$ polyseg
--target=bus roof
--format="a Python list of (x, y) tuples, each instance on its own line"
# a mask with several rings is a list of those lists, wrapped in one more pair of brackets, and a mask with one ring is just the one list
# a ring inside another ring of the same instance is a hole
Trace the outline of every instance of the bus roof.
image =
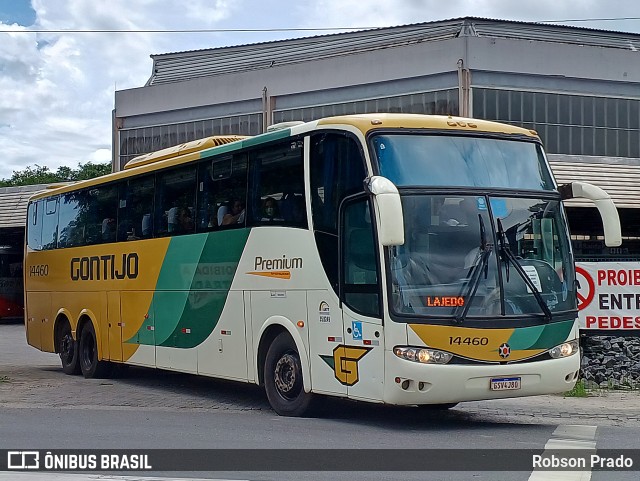
[(35, 194), (31, 199), (36, 199), (95, 186), (135, 175), (154, 171), (159, 169), (225, 153), (229, 153), (262, 144), (313, 131), (320, 127), (338, 128), (342, 126), (349, 126), (358, 129), (365, 135), (373, 130), (396, 129), (423, 129), (427, 130), (475, 132), (489, 134), (503, 134), (540, 140), (536, 131), (501, 123), (483, 120), (450, 116), (394, 113), (371, 113), (329, 117), (293, 126), (289, 126), (252, 137), (230, 135), (208, 137), (136, 157), (127, 163), (124, 170), (93, 179), (78, 182)]
[(128, 162), (124, 167), (125, 170), (155, 162), (188, 154), (193, 152), (200, 151), (230, 143), (247, 138), (247, 136), (231, 135), (225, 136), (214, 136), (196, 140), (135, 157)]
[(536, 131), (501, 123), (484, 120), (460, 117), (440, 115), (385, 113), (373, 114), (363, 114), (339, 116), (326, 118), (317, 121), (318, 126), (341, 124), (354, 126), (365, 134), (375, 129), (396, 128), (442, 130), (470, 131), (490, 133), (520, 135), (536, 139), (540, 139)]

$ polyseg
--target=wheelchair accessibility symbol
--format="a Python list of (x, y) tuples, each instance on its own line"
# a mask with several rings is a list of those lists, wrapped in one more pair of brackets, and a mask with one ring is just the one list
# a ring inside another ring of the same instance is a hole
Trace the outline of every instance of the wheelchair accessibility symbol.
[(361, 340), (363, 339), (362, 328), (362, 322), (358, 321), (352, 321), (352, 335), (354, 340)]

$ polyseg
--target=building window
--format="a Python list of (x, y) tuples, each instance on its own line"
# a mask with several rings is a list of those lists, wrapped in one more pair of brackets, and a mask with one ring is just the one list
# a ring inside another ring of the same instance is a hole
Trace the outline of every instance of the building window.
[(527, 92), (480, 88), (473, 88), (473, 117), (509, 123), (538, 131), (549, 153), (622, 157), (639, 157), (640, 149), (640, 100), (636, 100), (537, 92)]
[(262, 112), (249, 114), (171, 124), (142, 128), (119, 130), (120, 148), (120, 168), (122, 169), (126, 163), (134, 157), (177, 145), (206, 137), (218, 135), (247, 135), (252, 136), (262, 133)]
[(458, 115), (459, 108), (458, 103), (458, 89), (453, 89), (438, 91), (417, 93), (397, 96), (313, 106), (301, 108), (281, 110), (275, 110), (273, 116), (274, 123), (290, 121), (302, 121), (306, 122), (330, 116), (369, 113), (412, 113), (450, 115)]

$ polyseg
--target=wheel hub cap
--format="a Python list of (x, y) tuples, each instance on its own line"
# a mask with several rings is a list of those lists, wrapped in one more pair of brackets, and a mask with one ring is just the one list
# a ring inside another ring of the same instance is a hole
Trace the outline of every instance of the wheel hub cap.
[(275, 367), (275, 382), (276, 386), (281, 392), (286, 393), (290, 392), (294, 387), (296, 380), (296, 376), (295, 361), (292, 355), (286, 354), (280, 358)]

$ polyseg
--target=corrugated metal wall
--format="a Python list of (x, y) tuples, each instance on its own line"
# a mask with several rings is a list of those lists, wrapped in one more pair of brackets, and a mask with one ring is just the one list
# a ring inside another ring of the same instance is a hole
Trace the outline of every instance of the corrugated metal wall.
[(0, 228), (13, 227), (24, 227), (26, 224), (26, 216), (27, 206), (29, 198), (37, 192), (46, 188), (46, 185), (30, 185), (32, 186), (10, 187), (0, 188)]
[(299, 38), (237, 46), (153, 55), (153, 72), (146, 86), (183, 81), (195, 78), (255, 70), (325, 58), (351, 55), (373, 50), (399, 47), (419, 43), (436, 41), (464, 36), (515, 39), (529, 41), (540, 41), (612, 48), (636, 51), (640, 50), (640, 35), (631, 33), (606, 31), (593, 29), (535, 23), (488, 19), (473, 17), (463, 17), (447, 20), (310, 37)]
[[(561, 184), (569, 183), (573, 181), (584, 181), (595, 185), (605, 190), (612, 198), (618, 208), (640, 208), (640, 165), (635, 165), (628, 163), (613, 163), (610, 157), (607, 163), (594, 162), (578, 156), (549, 155), (549, 162), (557, 182)], [(594, 207), (590, 201), (581, 200), (569, 200), (567, 206), (577, 206)], [(631, 159), (623, 159), (628, 161)]]

